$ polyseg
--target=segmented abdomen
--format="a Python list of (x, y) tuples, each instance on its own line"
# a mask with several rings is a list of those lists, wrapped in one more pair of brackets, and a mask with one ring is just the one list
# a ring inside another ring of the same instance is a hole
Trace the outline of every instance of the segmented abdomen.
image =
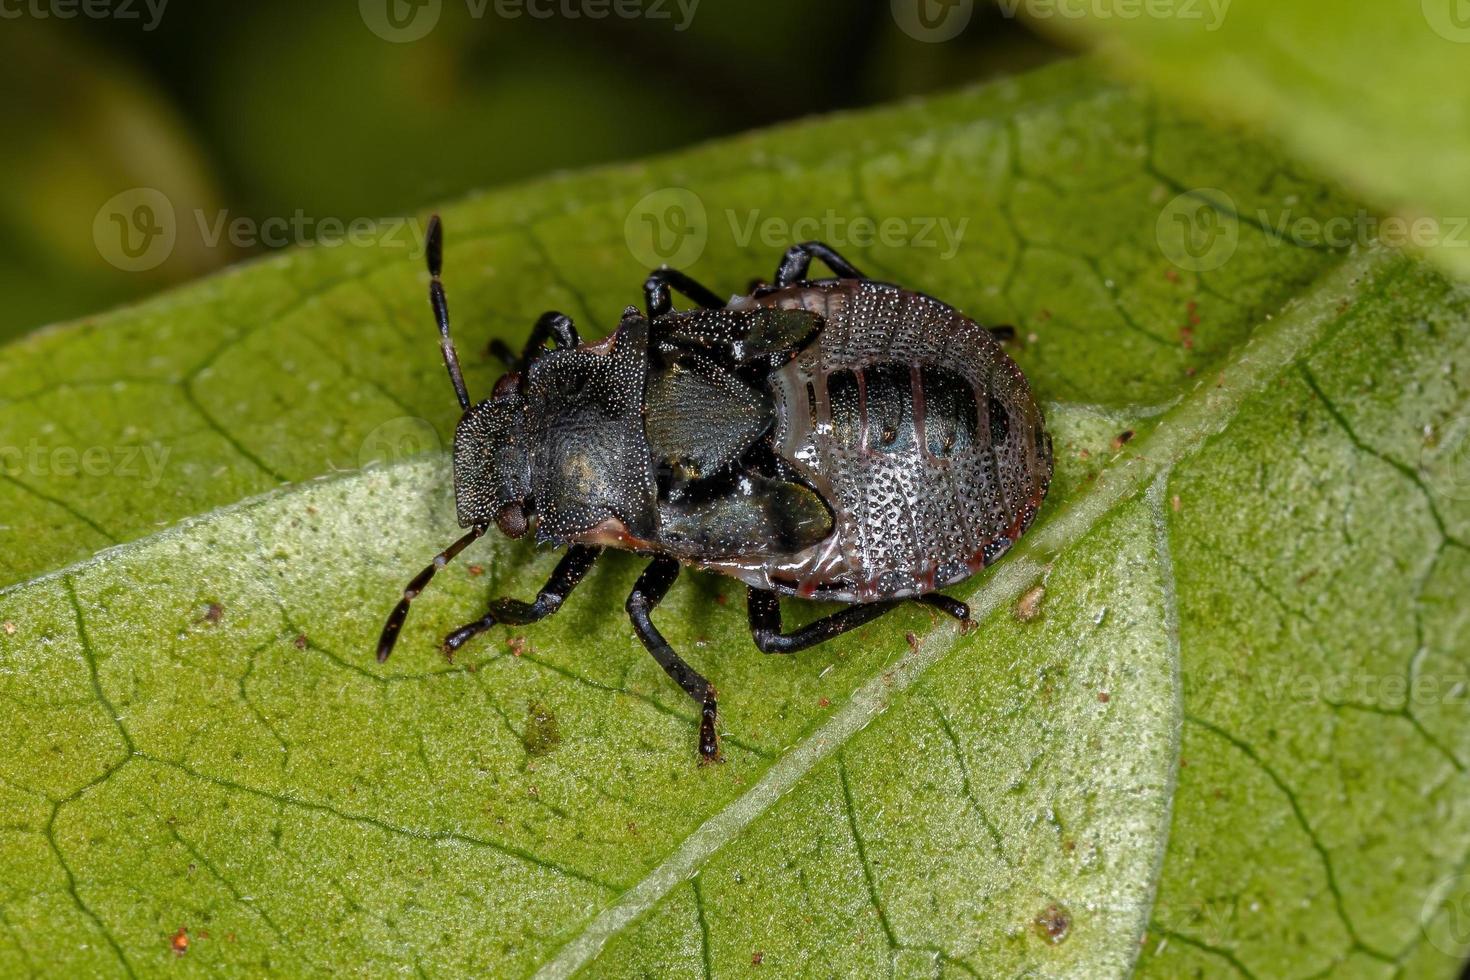
[(1034, 519), (1051, 477), (1051, 450), (1038, 409), (1024, 376), (986, 330), (945, 304), (924, 295), (868, 280), (831, 280), (790, 287), (745, 301), (753, 304), (805, 308), (821, 314), (827, 322), (817, 341), (771, 378), (779, 415), (775, 436), (778, 449), (822, 495), (834, 511), (834, 532), (825, 542), (783, 561), (735, 573), (753, 583), (803, 595), (861, 602), (923, 594), (964, 579), (1002, 555)]

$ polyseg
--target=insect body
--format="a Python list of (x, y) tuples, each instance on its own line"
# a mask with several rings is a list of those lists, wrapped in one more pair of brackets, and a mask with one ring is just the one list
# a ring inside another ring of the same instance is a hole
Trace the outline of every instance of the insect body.
[[(414, 599), (436, 572), (493, 524), (512, 538), (534, 528), (538, 541), (569, 549), (533, 603), (496, 599), (485, 616), (448, 634), (444, 646), (451, 652), (496, 623), (531, 623), (555, 612), (605, 547), (630, 550), (652, 558), (626, 602), (637, 635), (664, 670), (701, 706), (700, 754), (707, 762), (718, 759), (716, 690), (673, 651), (649, 618), (684, 564), (726, 574), (748, 583), (748, 619), (756, 646), (767, 653), (792, 653), (861, 625), (908, 599), (968, 619), (966, 606), (935, 591), (975, 573), (1001, 556), (1032, 523), (1050, 483), (1051, 441), (1025, 378), (988, 330), (932, 297), (869, 279), (825, 244), (807, 243), (788, 250), (772, 284), (726, 302), (679, 271), (658, 269), (645, 282), (646, 314), (630, 306), (609, 339), (583, 345), (571, 320), (557, 312), (542, 315), (520, 355), (496, 348), (510, 368), (487, 401), (471, 404), (451, 340), (440, 272), (443, 232), (436, 216), (428, 233), (430, 293), (448, 371), (463, 410), (454, 445), (456, 506), (465, 535), (411, 581), (384, 627), (377, 658), (387, 659)], [(789, 633), (781, 631), (780, 594), (848, 602), (846, 608)], [(821, 259), (837, 277), (808, 281), (811, 260)], [(697, 302), (698, 310), (674, 311), (671, 289)]]

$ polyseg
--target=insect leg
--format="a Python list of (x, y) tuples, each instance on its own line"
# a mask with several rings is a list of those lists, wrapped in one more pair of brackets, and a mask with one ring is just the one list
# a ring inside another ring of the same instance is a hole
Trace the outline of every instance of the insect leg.
[(380, 635), (376, 655), (379, 663), (385, 662), (391, 654), (406, 619), (411, 603), (427, 586), (437, 571), (443, 568), (471, 543), (484, 534), (489, 525), (477, 524), (466, 534), (436, 556), (432, 562), (410, 581), (405, 588), (401, 599), (391, 612)]
[(789, 247), (775, 274), (775, 286), (784, 287), (806, 280), (811, 262), (815, 259), (820, 259), (840, 278), (866, 279), (865, 275), (828, 245), (813, 240)]
[(626, 607), (638, 637), (661, 667), (701, 708), (699, 751), (703, 762), (720, 762), (716, 725), (717, 707), (716, 692), (706, 679), (681, 659), (650, 620), (651, 611), (663, 598), (679, 574), (679, 564), (669, 557), (657, 557), (649, 564), (637, 581), (627, 600)]
[(592, 566), (603, 549), (597, 547), (577, 545), (569, 548), (531, 604), (510, 598), (503, 598), (492, 601), (486, 615), (455, 630), (446, 636), (443, 645), (446, 652), (453, 653), (473, 637), (499, 623), (521, 625), (538, 621), (555, 613)]
[(571, 318), (557, 311), (548, 311), (539, 317), (520, 354), (516, 355), (507, 343), (499, 339), (492, 340), (488, 347), (489, 352), (514, 372), (522, 372), (544, 352), (544, 344), (549, 338), (556, 349), (568, 349), (580, 345), (579, 334)]
[(851, 605), (789, 633), (782, 633), (781, 615), (778, 595), (773, 591), (751, 587), (748, 591), (748, 613), (751, 633), (756, 646), (764, 653), (793, 653), (825, 641), (861, 626), (900, 605), (903, 600), (895, 600)]
[(963, 624), (969, 622), (969, 606), (964, 603), (939, 593), (931, 593), (920, 596), (914, 601), (935, 608), (959, 621)]
[(1017, 334), (1016, 328), (1012, 325), (995, 325), (984, 328), (991, 334), (991, 336), (999, 342), (1006, 342), (1014, 340)]
[(709, 309), (723, 309), (727, 304), (718, 295), (683, 272), (666, 267), (662, 267), (651, 272), (644, 284), (644, 292), (648, 316), (652, 318), (668, 313), (672, 308), (671, 289), (676, 290), (702, 307)]

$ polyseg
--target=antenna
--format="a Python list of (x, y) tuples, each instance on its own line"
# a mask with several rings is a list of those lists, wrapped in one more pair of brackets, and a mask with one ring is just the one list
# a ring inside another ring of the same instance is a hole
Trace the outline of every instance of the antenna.
[(376, 656), (379, 663), (385, 662), (391, 654), (408, 614), (411, 603), (425, 589), (436, 573), (456, 557), (465, 547), (484, 534), (488, 527), (485, 523), (471, 526), (470, 531), (436, 556), (432, 562), (410, 581), (404, 591), (403, 596), (389, 615), (379, 639)]
[(471, 405), (458, 357), (450, 332), (447, 302), (441, 279), (443, 240), (442, 224), (438, 214), (433, 214), (430, 219), (425, 245), (428, 270), (431, 276), (429, 297), (439, 331), (442, 354), (462, 410), (468, 411)]

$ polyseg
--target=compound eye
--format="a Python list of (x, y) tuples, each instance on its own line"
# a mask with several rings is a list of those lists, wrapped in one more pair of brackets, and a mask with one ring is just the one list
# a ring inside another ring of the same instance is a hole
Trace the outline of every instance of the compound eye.
[(518, 538), (524, 535), (529, 527), (525, 510), (520, 503), (513, 502), (504, 505), (496, 512), (495, 522), (502, 533), (511, 538)]

